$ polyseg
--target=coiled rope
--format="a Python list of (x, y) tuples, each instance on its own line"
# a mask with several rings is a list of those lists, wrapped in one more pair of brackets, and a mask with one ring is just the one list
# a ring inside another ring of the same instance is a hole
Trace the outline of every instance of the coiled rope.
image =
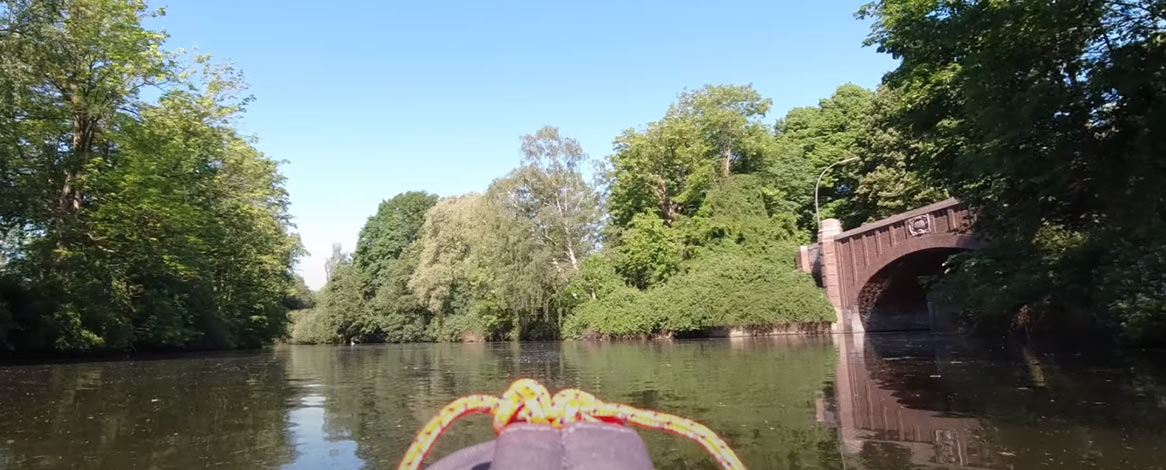
[(531, 379), (521, 379), (514, 382), (501, 397), (486, 395), (471, 395), (457, 399), (443, 408), (421, 430), (408, 449), (399, 465), (397, 470), (418, 470), (439, 437), (457, 420), (471, 414), (487, 414), (493, 417), (493, 429), (498, 434), (509, 424), (519, 422), (549, 425), (558, 428), (573, 422), (604, 422), (629, 423), (643, 428), (662, 430), (694, 440), (710, 453), (724, 470), (742, 470), (746, 468), (724, 441), (708, 428), (692, 420), (668, 414), (644, 410), (618, 403), (606, 403), (585, 392), (575, 389), (565, 389), (551, 396), (543, 385)]

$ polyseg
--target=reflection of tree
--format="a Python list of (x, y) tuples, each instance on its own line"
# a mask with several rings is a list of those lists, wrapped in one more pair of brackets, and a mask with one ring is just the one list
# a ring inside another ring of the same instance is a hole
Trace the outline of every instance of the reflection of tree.
[[(1007, 380), (993, 380), (990, 385), (967, 379), (960, 384), (968, 387), (968, 400), (980, 408), (996, 425), (993, 430), (994, 438), (1008, 445), (1018, 468), (1033, 468), (1051, 463), (1069, 468), (1123, 468), (1140, 469), (1161, 468), (1166, 449), (1162, 447), (1162, 423), (1166, 421), (1166, 391), (1157, 380), (1166, 375), (1166, 365), (1161, 352), (1106, 352), (1034, 353), (1029, 350), (1025, 366), (1038, 371), (1007, 376)], [(1040, 384), (1033, 383), (1034, 376), (1043, 379)], [(977, 373), (984, 374), (987, 367), (981, 366)]]
[(944, 336), (908, 335), (867, 335), (863, 344), (843, 346), (851, 350), (848, 391), (838, 393), (838, 401), (850, 397), (851, 415), (839, 421), (851, 431), (842, 435), (860, 445), (847, 451), (861, 459), (864, 468), (900, 468), (902, 452), (907, 452), (911, 462), (989, 468), (1035, 468), (1053, 465), (1060, 468), (1159, 468), (1162, 457), (1160, 423), (1166, 422), (1165, 395), (1154, 379), (1166, 375), (1166, 365), (1143, 353), (1131, 354), (1039, 354), (1025, 348), (1001, 342)]
[(858, 456), (864, 470), (906, 470), (920, 467), (911, 463), (912, 451), (907, 447), (887, 442), (868, 441), (863, 443), (862, 450)]
[(89, 469), (140, 468), (277, 468), (292, 458), (286, 431), (286, 403), (290, 396), (283, 367), (272, 353), (266, 352), (241, 355), (221, 355), (159, 360), (39, 365), (7, 368), (0, 383), (0, 446), (12, 441), (0, 455), (8, 454), (7, 468), (64, 468)]
[[(649, 407), (694, 418), (721, 433), (754, 468), (820, 468), (822, 443), (833, 445), (830, 431), (814, 421), (813, 396), (830, 377), (834, 349), (822, 340), (767, 338), (741, 341), (590, 343), (523, 343), (400, 345), (355, 347), (297, 347), (289, 349), (289, 374), (295, 382), (320, 384), (329, 432), (358, 442), (358, 455), (371, 468), (392, 468), (424, 421), (454, 397), (474, 393), (500, 394), (516, 377), (536, 378), (553, 390), (575, 386), (592, 392), (602, 399)], [(714, 463), (697, 444), (664, 433), (643, 432), (659, 468), (713, 468)], [(487, 419), (475, 418), (457, 425), (439, 441), (435, 457), (492, 437)]]
[[(406, 344), (353, 347), (301, 346), (289, 348), (288, 373), (295, 382), (319, 387), (318, 392), (324, 396), (325, 432), (330, 435), (355, 441), (358, 445), (357, 454), (370, 468), (393, 468), (418, 429), (441, 407), (457, 396), (473, 393), (500, 393), (510, 383), (511, 371), (518, 361), (508, 344)], [(433, 454), (439, 456), (461, 447), (492, 438), (487, 420), (480, 418), (472, 418), (455, 427), (440, 440)]]
[[(564, 363), (577, 372), (577, 382), (562, 384), (593, 390), (600, 398), (653, 408), (696, 419), (722, 435), (739, 454), (745, 463), (757, 468), (822, 468), (821, 444), (836, 446), (831, 432), (814, 420), (814, 396), (831, 376), (835, 350), (824, 340), (801, 338), (755, 338), (730, 342), (622, 343), (603, 344), (570, 343), (563, 346)], [(712, 463), (699, 447), (678, 437), (652, 432), (642, 432), (659, 468), (701, 468)]]

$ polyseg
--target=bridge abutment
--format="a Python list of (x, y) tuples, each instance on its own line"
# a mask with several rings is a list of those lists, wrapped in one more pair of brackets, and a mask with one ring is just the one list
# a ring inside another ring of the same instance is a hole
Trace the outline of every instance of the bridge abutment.
[(860, 323), (855, 330), (843, 300), (842, 283), (837, 257), (838, 253), (835, 239), (842, 231), (841, 221), (837, 219), (827, 219), (819, 222), (818, 236), (821, 265), (821, 280), (828, 299), (835, 311), (836, 319), (831, 328), (833, 332), (862, 332), (862, 327)]

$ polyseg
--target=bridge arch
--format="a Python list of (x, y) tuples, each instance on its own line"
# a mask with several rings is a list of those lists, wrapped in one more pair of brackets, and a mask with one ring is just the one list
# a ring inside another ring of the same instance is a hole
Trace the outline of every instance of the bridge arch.
[(954, 242), (903, 253), (900, 257), (888, 260), (881, 268), (875, 269), (865, 278), (859, 278), (854, 290), (855, 297), (850, 301), (864, 331), (891, 331), (944, 329), (934, 325), (927, 286), (920, 279), (925, 276), (938, 276), (943, 274), (947, 259), (952, 255), (970, 250), (969, 244)]
[[(820, 264), (822, 284), (837, 313), (835, 331), (866, 331), (862, 316), (865, 301), (870, 302), (872, 280), (877, 281), (890, 268), (921, 253), (951, 253), (976, 249), (980, 243), (978, 237), (971, 231), (973, 216), (958, 200), (949, 199), (845, 231), (837, 220), (830, 219), (822, 221), (820, 226), (817, 264)], [(816, 264), (806, 255), (812, 250), (802, 249), (799, 253), (799, 265), (805, 269)]]

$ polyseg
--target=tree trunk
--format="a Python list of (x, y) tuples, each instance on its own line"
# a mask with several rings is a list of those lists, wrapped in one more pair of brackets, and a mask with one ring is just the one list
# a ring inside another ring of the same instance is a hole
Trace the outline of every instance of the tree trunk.
[(731, 172), (731, 164), (732, 154), (730, 146), (726, 146), (723, 152), (723, 175), (727, 177)]
[(71, 147), (69, 156), (65, 159), (62, 165), (62, 180), (54, 215), (53, 225), (58, 237), (57, 242), (58, 248), (65, 248), (63, 237), (70, 225), (74, 222), (81, 207), (82, 195), (79, 185), (85, 168), (91, 156), (95, 124), (95, 120), (83, 112), (78, 112), (73, 115), (70, 143)]
[(667, 182), (663, 177), (659, 177), (658, 185), (655, 189), (659, 200), (659, 215), (663, 218), (666, 225), (670, 226), (675, 219), (679, 212), (675, 205), (667, 193)]
[(558, 210), (564, 237), (564, 246), (566, 254), (574, 272), (578, 272), (579, 268), (577, 259), (573, 245), (573, 238), (569, 226), (566, 211), (562, 204), (560, 195), (556, 192), (555, 199), (556, 209)]

